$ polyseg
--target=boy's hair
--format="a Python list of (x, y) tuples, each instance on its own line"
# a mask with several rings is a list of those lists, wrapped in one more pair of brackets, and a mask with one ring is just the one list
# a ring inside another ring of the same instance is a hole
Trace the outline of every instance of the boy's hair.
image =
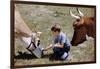
[(57, 32), (56, 31), (60, 32), (61, 30), (61, 28), (59, 24), (55, 24), (55, 25), (51, 27), (51, 31)]

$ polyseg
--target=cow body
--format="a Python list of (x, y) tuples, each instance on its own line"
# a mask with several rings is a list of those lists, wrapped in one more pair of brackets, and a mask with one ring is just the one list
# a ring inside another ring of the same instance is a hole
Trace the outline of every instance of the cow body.
[[(34, 50), (36, 46), (38, 46), (40, 42), (39, 37), (41, 33), (42, 32), (37, 32), (33, 33), (24, 21), (21, 17), (21, 16), (16, 6), (15, 7), (15, 23), (14, 21), (15, 25), (15, 29), (14, 30), (15, 34), (15, 38), (20, 39), (24, 44), (26, 48), (30, 51), (30, 50)], [(34, 43), (34, 44), (33, 45), (33, 43)]]
[(15, 36), (18, 37), (22, 37), (22, 36), (26, 37), (30, 37), (32, 34), (32, 32), (26, 24), (21, 17), (21, 16), (18, 10), (15, 10)]
[[(86, 36), (91, 37), (95, 39), (96, 37), (96, 27), (95, 18), (93, 17), (77, 16), (75, 15), (74, 14), (73, 15), (71, 11), (71, 15), (74, 17), (75, 16), (76, 20), (73, 22), (74, 33), (72, 39), (71, 43), (73, 46), (77, 46), (78, 44), (82, 43), (87, 40)], [(79, 10), (78, 12), (80, 12)], [(82, 15), (83, 15), (83, 14), (82, 13)], [(76, 18), (76, 17), (77, 17), (78, 18)]]
[(84, 17), (84, 22), (85, 20), (84, 24), (87, 30), (87, 35), (91, 37), (96, 38), (96, 22), (94, 17), (86, 17), (85, 19)]

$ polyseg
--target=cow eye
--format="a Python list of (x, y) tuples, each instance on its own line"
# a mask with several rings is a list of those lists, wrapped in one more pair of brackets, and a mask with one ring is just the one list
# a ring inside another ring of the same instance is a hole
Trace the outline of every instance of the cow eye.
[(79, 19), (75, 20), (78, 22), (81, 20)]

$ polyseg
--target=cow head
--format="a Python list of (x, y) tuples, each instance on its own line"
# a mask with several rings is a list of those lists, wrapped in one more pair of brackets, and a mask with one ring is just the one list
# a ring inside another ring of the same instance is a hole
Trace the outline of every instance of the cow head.
[(74, 32), (71, 43), (73, 47), (74, 46), (75, 46), (85, 41), (86, 39), (86, 35), (87, 31), (84, 25), (84, 15), (78, 8), (77, 10), (80, 15), (78, 16), (74, 15), (70, 9), (70, 15), (75, 18), (75, 21), (73, 23)]
[(40, 45), (40, 36), (42, 32), (35, 32), (37, 33), (33, 33), (32, 38), (32, 42), (35, 44), (32, 44), (36, 46), (36, 47)]
[(26, 45), (25, 44), (26, 48), (27, 48), (31, 50), (35, 49), (36, 47), (40, 45), (40, 36), (42, 32), (36, 32), (31, 34), (33, 35), (29, 37), (21, 37), (22, 41), (24, 41), (24, 42)]

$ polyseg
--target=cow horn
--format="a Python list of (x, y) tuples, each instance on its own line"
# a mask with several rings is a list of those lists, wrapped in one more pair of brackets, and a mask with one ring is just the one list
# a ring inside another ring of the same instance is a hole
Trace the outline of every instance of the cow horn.
[(75, 18), (78, 19), (80, 19), (80, 17), (73, 14), (71, 10), (70, 11), (70, 15)]
[(80, 16), (84, 16), (84, 15), (77, 7), (77, 10), (80, 15)]

